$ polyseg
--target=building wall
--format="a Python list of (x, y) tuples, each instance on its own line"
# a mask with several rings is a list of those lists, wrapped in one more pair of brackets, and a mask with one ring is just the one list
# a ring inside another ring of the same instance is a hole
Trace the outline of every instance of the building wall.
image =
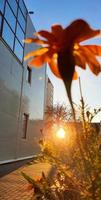
[[(18, 48), (17, 54), (13, 53), (14, 49), (13, 50), (1, 35), (0, 42), (0, 163), (7, 162), (12, 160), (21, 159), (25, 158), (30, 157), (38, 153), (40, 150), (38, 146), (38, 139), (40, 136), (40, 130), (43, 126), (44, 108), (44, 96), (45, 88), (46, 68), (45, 66), (38, 70), (33, 68), (31, 78), (31, 83), (29, 83), (27, 77), (28, 73), (27, 66), (27, 62), (23, 63), (19, 56), (20, 54), (20, 49)], [(28, 14), (27, 15), (26, 37), (33, 36), (33, 32), (35, 32), (35, 29)], [(24, 114), (27, 114), (29, 117), (27, 129), (26, 136), (27, 137), (23, 138)], [(25, 45), (25, 54), (30, 51), (37, 48), (34, 44), (32, 45)], [(4, 16), (0, 12), (0, 16)]]
[(45, 107), (47, 111), (47, 107), (49, 107), (53, 106), (53, 95), (54, 89), (53, 85), (48, 76), (47, 74), (46, 81), (46, 89), (45, 102)]
[(21, 91), (22, 73), (22, 67), (20, 63), (16, 62), (16, 60), (15, 58), (7, 48), (3, 42), (1, 40), (0, 42), (0, 160), (5, 160), (14, 159), (16, 154), (16, 147), (17, 137), (18, 123), (19, 113), (20, 97)]

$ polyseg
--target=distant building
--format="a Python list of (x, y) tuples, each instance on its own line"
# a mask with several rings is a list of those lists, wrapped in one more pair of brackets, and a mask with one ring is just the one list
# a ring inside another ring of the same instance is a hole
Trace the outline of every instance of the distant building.
[(47, 74), (46, 81), (46, 89), (45, 93), (46, 91), (45, 98), (45, 109), (46, 111), (48, 107), (52, 107), (53, 105), (53, 100), (54, 88), (52, 83)]
[[(35, 32), (35, 29), (33, 25), (27, 9), (23, 0), (0, 0), (0, 163), (4, 163), (16, 160), (28, 158), (32, 157), (34, 154), (38, 153), (39, 150), (37, 141), (40, 134), (40, 130), (43, 125), (42, 123), (44, 115), (45, 97), (46, 71), (46, 66), (45, 66), (38, 70), (34, 69), (30, 69), (26, 62), (24, 62), (24, 55), (28, 52), (33, 50), (37, 48), (35, 44), (26, 45), (21, 41), (25, 38), (33, 36), (33, 32)], [(39, 126), (36, 129), (36, 124)]]

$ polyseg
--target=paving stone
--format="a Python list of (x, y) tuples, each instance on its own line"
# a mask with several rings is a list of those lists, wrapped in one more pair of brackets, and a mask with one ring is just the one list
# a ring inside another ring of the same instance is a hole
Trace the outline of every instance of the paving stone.
[(28, 185), (27, 181), (25, 180), (21, 174), (22, 171), (29, 175), (30, 176), (34, 178), (41, 176), (42, 171), (47, 175), (49, 174), (51, 170), (51, 166), (49, 164), (45, 163), (38, 163), (40, 164), (25, 165), (25, 166), (18, 169), (19, 170), (14, 171), (9, 174), (4, 176), (1, 178), (0, 179), (0, 200), (32, 200), (33, 194), (33, 190), (30, 190), (30, 191), (27, 189)]

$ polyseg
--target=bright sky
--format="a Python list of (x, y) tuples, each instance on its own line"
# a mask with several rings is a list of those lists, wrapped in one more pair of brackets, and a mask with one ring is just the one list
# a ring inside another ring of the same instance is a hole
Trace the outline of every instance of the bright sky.
[[(34, 25), (37, 31), (42, 29), (46, 29), (49, 30), (52, 24), (56, 24), (56, 23), (60, 24), (64, 27), (68, 26), (70, 22), (74, 20), (74, 19), (81, 18), (85, 19), (91, 26), (93, 28), (97, 29), (101, 29), (101, 0), (48, 0), (25, 0), (26, 5), (29, 11), (34, 11), (34, 13), (31, 17)], [(94, 107), (97, 108), (101, 107), (101, 74), (97, 77), (92, 74), (88, 68), (85, 72), (79, 68), (77, 68), (77, 70), (79, 74), (80, 75), (82, 88), (83, 96), (87, 104), (94, 108)], [(54, 86), (54, 102), (67, 102), (67, 99), (64, 87), (62, 81), (61, 81), (57, 78), (48, 70), (48, 73)], [(77, 81), (73, 81), (72, 88), (72, 93), (73, 101), (77, 103), (78, 103), (80, 99), (79, 88), (79, 84), (78, 79)], [(97, 39), (92, 41), (92, 43), (96, 43), (100, 45), (101, 43), (101, 39)], [(96, 118), (96, 120), (101, 120), (101, 115)]]

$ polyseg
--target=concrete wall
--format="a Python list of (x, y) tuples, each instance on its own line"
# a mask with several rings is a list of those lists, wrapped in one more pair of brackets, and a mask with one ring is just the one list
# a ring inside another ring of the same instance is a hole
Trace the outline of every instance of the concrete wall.
[[(30, 85), (26, 79), (27, 71), (27, 61), (23, 67), (18, 60), (11, 52), (2, 39), (0, 41), (0, 163), (6, 162), (17, 159), (21, 159), (29, 157), (34, 155), (39, 152), (38, 141), (38, 137), (40, 137), (40, 130), (43, 126), (44, 106), (44, 101), (45, 79), (45, 70), (46, 72), (45, 66), (39, 70), (35, 69), (32, 70), (32, 80)], [(25, 113), (29, 114), (29, 118), (26, 139), (22, 139), (23, 129), (23, 114)], [(26, 37), (32, 36), (35, 30), (29, 17), (28, 17)], [(25, 54), (37, 46), (31, 45), (26, 45), (25, 50)], [(38, 126), (35, 125), (38, 124)]]

